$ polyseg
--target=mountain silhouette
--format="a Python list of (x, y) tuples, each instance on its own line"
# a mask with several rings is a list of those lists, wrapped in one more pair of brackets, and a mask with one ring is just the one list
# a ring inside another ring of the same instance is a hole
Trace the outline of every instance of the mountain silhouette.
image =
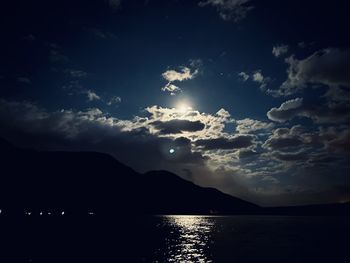
[(38, 151), (18, 148), (0, 138), (1, 175), (0, 180), (0, 208), (9, 214), (22, 216), (25, 210), (37, 215), (41, 211), (49, 211), (53, 213), (61, 213), (61, 211), (76, 215), (85, 215), (90, 212), (102, 215), (119, 215), (124, 213), (135, 214), (254, 214), (277, 215), (350, 215), (350, 203), (340, 204), (328, 204), (282, 207), (260, 207), (254, 204), (221, 192), (217, 189), (201, 187), (168, 171), (152, 171), (142, 174), (121, 163), (108, 154), (91, 152)]
[(4, 140), (0, 140), (0, 149), (2, 168), (0, 202), (2, 207), (13, 214), (28, 211), (36, 212), (44, 210), (57, 211), (65, 211), (77, 214), (84, 214), (88, 211), (101, 214), (116, 215), (123, 213), (162, 214), (243, 214), (257, 213), (259, 206), (231, 196), (212, 188), (203, 188), (183, 179), (172, 173), (165, 171), (151, 171), (144, 174), (139, 173), (119, 162), (109, 155), (95, 152), (61, 152), (37, 151), (17, 148)]

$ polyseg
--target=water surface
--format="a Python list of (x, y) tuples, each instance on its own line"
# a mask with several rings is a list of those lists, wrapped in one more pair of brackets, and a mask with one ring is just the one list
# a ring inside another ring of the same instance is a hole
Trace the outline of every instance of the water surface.
[(224, 216), (220, 217), (196, 216), (164, 216), (151, 219), (157, 226), (155, 233), (165, 233), (165, 245), (156, 251), (152, 260), (162, 262), (319, 262), (340, 261), (345, 260), (350, 237), (350, 223), (349, 218), (343, 217), (296, 217), (274, 216)]
[(1, 221), (0, 228), (1, 233), (0, 240), (3, 245), (1, 249), (1, 262), (142, 262), (347, 262), (347, 254), (350, 238), (350, 217), (311, 217), (269, 216), (125, 216), (118, 218), (100, 218), (95, 214), (87, 219), (75, 219), (68, 216), (54, 217), (27, 217), (20, 220)]

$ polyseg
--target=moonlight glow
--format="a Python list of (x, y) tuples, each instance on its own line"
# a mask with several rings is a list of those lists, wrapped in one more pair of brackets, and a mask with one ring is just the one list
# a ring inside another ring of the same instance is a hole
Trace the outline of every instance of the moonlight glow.
[[(273, 1), (239, 0), (170, 0), (166, 1), (126, 0), (60, 0), (54, 9), (44, 1), (21, 1), (21, 6), (12, 1), (4, 1), (0, 10), (1, 24), (7, 29), (0, 44), (0, 150), (2, 154), (1, 186), (11, 195), (11, 190), (4, 183), (12, 183), (14, 169), (21, 169), (21, 165), (12, 165), (7, 160), (11, 157), (16, 164), (26, 158), (15, 159), (14, 153), (8, 154), (9, 146), (38, 150), (78, 152), (84, 151), (108, 154), (137, 171), (168, 171), (203, 186), (216, 188), (230, 195), (237, 196), (262, 206), (287, 206), (350, 201), (350, 71), (350, 43), (348, 33), (350, 1), (305, 1), (285, 0), (282, 6)], [(60, 171), (49, 171), (53, 174), (43, 180), (36, 174), (34, 179), (24, 179), (45, 190), (47, 180)], [(144, 191), (137, 180), (129, 180), (136, 185), (130, 186), (131, 197)], [(114, 166), (106, 167), (95, 173), (102, 180), (113, 172)], [(54, 190), (66, 186), (75, 191), (85, 190), (61, 181)], [(197, 203), (184, 196), (183, 208)], [(21, 179), (12, 184), (17, 190), (22, 191)], [(17, 198), (27, 202), (25, 192)], [(158, 189), (166, 188), (161, 178)], [(6, 204), (2, 202), (0, 206), (4, 215)], [(119, 184), (124, 176), (119, 176), (114, 182)], [(153, 261), (168, 261), (164, 259), (152, 257)], [(32, 188), (33, 198), (40, 195)], [(197, 257), (186, 261), (200, 261)], [(199, 212), (203, 207), (193, 207)], [(94, 194), (101, 186), (97, 184)], [(11, 177), (7, 182), (6, 173)], [(307, 10), (313, 10), (312, 16)]]
[(185, 113), (192, 110), (193, 108), (190, 106), (189, 105), (187, 102), (182, 102), (178, 104), (177, 104), (176, 108), (179, 112), (184, 113)]

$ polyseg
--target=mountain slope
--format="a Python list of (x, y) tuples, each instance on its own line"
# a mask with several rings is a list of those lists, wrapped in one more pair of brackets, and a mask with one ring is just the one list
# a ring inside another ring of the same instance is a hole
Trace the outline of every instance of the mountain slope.
[(255, 205), (242, 200), (223, 193), (213, 188), (206, 188), (200, 187), (188, 181), (184, 180), (172, 173), (165, 171), (152, 171), (145, 174), (145, 185), (149, 184), (147, 188), (153, 190), (147, 194), (150, 203), (156, 203), (160, 206), (162, 211), (169, 213), (173, 211), (176, 213), (190, 213), (194, 212), (199, 214), (214, 213), (250, 213), (259, 208)]
[(193, 214), (226, 213), (232, 214), (245, 213), (255, 213), (259, 210), (258, 206), (223, 193), (215, 189), (209, 188), (202, 188), (167, 171), (154, 171), (143, 174), (138, 173), (119, 162), (109, 155), (95, 152), (42, 152), (15, 148), (5, 141), (0, 141), (0, 147), (2, 174), (0, 178), (0, 205), (13, 213), (21, 213), (25, 210), (38, 211), (43, 209), (60, 210), (64, 209), (76, 213), (84, 213), (88, 211), (107, 214), (134, 213), (161, 214)]

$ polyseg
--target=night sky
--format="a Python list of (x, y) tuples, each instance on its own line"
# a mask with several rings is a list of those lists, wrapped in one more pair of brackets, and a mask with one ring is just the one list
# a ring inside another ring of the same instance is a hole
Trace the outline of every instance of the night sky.
[(18, 146), (43, 150), (99, 151), (111, 154), (120, 161), (141, 172), (162, 169), (171, 171), (202, 186), (210, 186), (261, 205), (291, 205), (350, 201), (350, 70), (349, 1), (310, 1), (288, 0), (284, 1), (222, 0), (93, 0), (54, 1), (8, 1), (0, 6), (1, 33), (0, 50), (0, 136)]

